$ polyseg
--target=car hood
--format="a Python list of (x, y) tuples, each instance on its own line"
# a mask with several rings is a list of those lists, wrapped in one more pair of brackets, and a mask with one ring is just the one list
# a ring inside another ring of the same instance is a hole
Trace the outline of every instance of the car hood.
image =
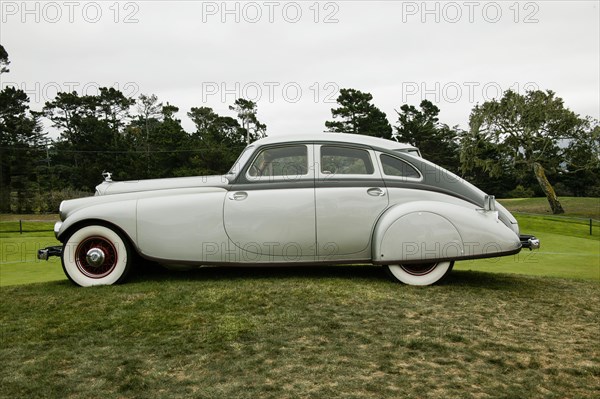
[(213, 187), (226, 188), (230, 183), (225, 175), (218, 175), (214, 176), (204, 176), (190, 177), (155, 179), (117, 182), (111, 181), (105, 181), (96, 187), (96, 196), (139, 192), (161, 190), (184, 188)]

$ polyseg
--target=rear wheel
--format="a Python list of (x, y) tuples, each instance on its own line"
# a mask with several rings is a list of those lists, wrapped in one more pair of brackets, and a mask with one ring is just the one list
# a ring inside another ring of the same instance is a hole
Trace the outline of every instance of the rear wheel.
[(62, 258), (63, 271), (71, 281), (81, 286), (108, 285), (123, 282), (129, 273), (134, 255), (126, 239), (114, 230), (108, 227), (100, 225), (88, 225), (76, 230), (65, 243)]
[(400, 282), (409, 285), (429, 285), (434, 284), (440, 281), (449, 274), (453, 267), (454, 263), (453, 261), (447, 261), (445, 262), (437, 262), (410, 264), (389, 265), (385, 267), (391, 277)]

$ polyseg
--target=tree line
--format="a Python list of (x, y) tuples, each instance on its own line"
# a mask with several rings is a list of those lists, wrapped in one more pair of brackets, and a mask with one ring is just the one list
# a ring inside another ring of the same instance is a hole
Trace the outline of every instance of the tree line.
[[(133, 100), (114, 88), (100, 88), (97, 94), (59, 93), (39, 111), (30, 110), (27, 94), (15, 87), (6, 87), (0, 93), (0, 212), (24, 213), (55, 210), (63, 198), (92, 192), (103, 171), (112, 171), (116, 180), (128, 180), (226, 173), (245, 145), (267, 135), (267, 126), (258, 119), (257, 103), (240, 98), (229, 107), (237, 117), (219, 115), (209, 107), (193, 107), (186, 113), (196, 126), (193, 132), (186, 132), (175, 115), (179, 110), (174, 104), (160, 102), (155, 95), (141, 95)], [(331, 120), (323, 122), (327, 131), (372, 135), (411, 144), (419, 148), (424, 157), (461, 176), (497, 197), (546, 195), (555, 214), (563, 210), (556, 195), (600, 196), (600, 129), (597, 121), (577, 115), (564, 106), (563, 101), (552, 92), (533, 91), (523, 95), (507, 90), (502, 98), (475, 106), (471, 112), (468, 131), (439, 121), (440, 108), (425, 99), (417, 106), (404, 103), (396, 112), (397, 122), (393, 127), (383, 112), (373, 104), (371, 94), (354, 89), (341, 89)], [(0, 44), (0, 74), (8, 73), (10, 64), (6, 50)], [(43, 119), (48, 120), (58, 137), (51, 140)]]

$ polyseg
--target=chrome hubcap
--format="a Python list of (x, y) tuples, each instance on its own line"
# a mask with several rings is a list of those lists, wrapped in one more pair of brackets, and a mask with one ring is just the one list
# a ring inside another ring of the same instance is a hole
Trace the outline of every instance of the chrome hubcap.
[(105, 260), (105, 254), (101, 249), (97, 248), (92, 248), (87, 252), (86, 257), (87, 262), (90, 266), (95, 267), (99, 267), (103, 265)]

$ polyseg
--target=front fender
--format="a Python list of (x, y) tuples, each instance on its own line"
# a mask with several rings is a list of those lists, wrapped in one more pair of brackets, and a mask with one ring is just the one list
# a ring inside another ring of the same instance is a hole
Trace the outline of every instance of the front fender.
[(100, 221), (107, 222), (116, 226), (129, 236), (134, 245), (137, 241), (136, 214), (137, 200), (132, 199), (117, 202), (103, 203), (93, 205), (81, 208), (70, 213), (62, 223), (56, 235), (58, 239), (62, 242), (66, 239), (67, 233), (73, 226), (82, 222), (91, 221)]
[(474, 207), (433, 201), (416, 201), (391, 207), (381, 216), (374, 231), (372, 261), (378, 264), (388, 264), (433, 261), (468, 259), (491, 257), (513, 254), (519, 251), (521, 247), (520, 239), (515, 233), (499, 220), (497, 212), (479, 210)]

